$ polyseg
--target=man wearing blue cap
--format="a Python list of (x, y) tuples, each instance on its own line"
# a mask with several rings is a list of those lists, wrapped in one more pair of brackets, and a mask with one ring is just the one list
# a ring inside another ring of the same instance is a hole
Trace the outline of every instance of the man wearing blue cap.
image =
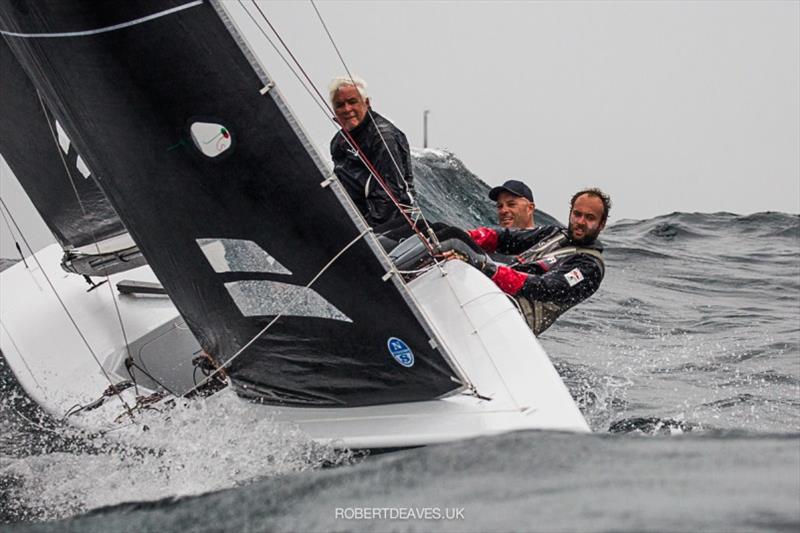
[(521, 181), (515, 180), (508, 180), (503, 185), (492, 188), (489, 193), (489, 198), (495, 202), (498, 216), (498, 222), (501, 227), (527, 229), (534, 228), (534, 219), (535, 205), (531, 189)]

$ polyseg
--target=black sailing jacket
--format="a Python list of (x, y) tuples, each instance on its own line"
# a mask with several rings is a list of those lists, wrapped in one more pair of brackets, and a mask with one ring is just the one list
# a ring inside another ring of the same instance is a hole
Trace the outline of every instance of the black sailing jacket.
[[(405, 134), (385, 118), (370, 109), (371, 119), (368, 114), (362, 122), (352, 130), (350, 134), (400, 203), (406, 205), (411, 205), (413, 196), (413, 179), (409, 145)], [(400, 218), (400, 213), (387, 194), (379, 184), (340, 131), (332, 138), (330, 148), (335, 172), (355, 204), (370, 226), (375, 227)]]
[[(480, 228), (468, 232), (474, 241), (486, 251), (512, 256), (523, 256), (513, 267), (499, 265), (492, 279), (504, 292), (517, 298), (521, 304), (526, 304), (519, 298), (524, 298), (530, 306), (523, 305), (523, 313), (536, 336), (548, 328), (563, 312), (592, 295), (599, 287), (604, 276), (604, 264), (600, 256), (604, 246), (597, 240), (590, 244), (576, 244), (569, 239), (566, 230), (557, 226), (541, 226), (533, 229), (506, 229)], [(552, 244), (538, 253), (525, 257), (526, 252), (550, 240)], [(582, 250), (575, 253), (568, 252), (575, 248)]]

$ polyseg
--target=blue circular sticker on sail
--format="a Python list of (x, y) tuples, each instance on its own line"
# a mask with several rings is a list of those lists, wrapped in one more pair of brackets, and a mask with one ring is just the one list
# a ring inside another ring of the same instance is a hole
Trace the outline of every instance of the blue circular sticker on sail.
[(414, 365), (414, 354), (405, 342), (395, 337), (392, 337), (387, 340), (387, 346), (391, 354), (396, 361), (404, 367), (409, 368)]

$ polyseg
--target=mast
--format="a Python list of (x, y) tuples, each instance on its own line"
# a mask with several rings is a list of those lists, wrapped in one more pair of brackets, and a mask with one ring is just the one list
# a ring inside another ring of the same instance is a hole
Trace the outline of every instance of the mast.
[(431, 112), (428, 110), (424, 110), (423, 115), (423, 130), (424, 134), (423, 139), (423, 148), (428, 148), (428, 114)]

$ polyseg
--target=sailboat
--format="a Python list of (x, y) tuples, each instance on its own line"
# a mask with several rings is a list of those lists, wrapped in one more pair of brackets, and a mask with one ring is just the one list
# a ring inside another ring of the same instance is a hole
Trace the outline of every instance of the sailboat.
[[(70, 419), (87, 426), (114, 419), (142, 397), (181, 397), (225, 376), (225, 391), (303, 429), (314, 439), (350, 448), (390, 448), (428, 444), (522, 429), (589, 431), (586, 422), (541, 346), (512, 303), (489, 279), (462, 261), (433, 262), (412, 277), (400, 271), (317, 152), (221, 1), (91, 2), (47, 0), (38, 3), (0, 3), (0, 31), (4, 37), (3, 69), (16, 71), (4, 81), (3, 123), (32, 123), (0, 144), (2, 153), (60, 242), (0, 273), (0, 348), (20, 383), (34, 400), (56, 416), (81, 411)], [(80, 274), (106, 277), (107, 284), (88, 286)], [(85, 405), (104, 391), (109, 398), (95, 410)], [(197, 383), (198, 364), (210, 375)]]

